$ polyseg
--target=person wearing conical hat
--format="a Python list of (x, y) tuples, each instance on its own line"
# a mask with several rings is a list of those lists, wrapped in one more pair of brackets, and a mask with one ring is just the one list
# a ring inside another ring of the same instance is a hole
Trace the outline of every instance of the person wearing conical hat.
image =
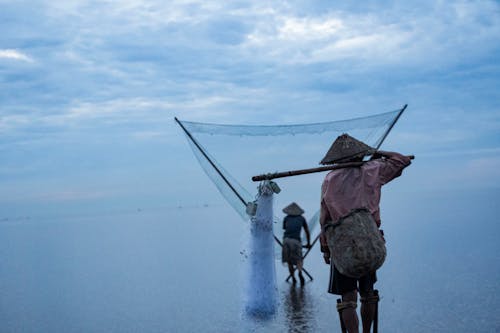
[(302, 248), (301, 231), (303, 227), (307, 240), (306, 247), (310, 247), (310, 235), (307, 223), (305, 219), (302, 215), (304, 211), (297, 203), (293, 202), (283, 209), (283, 211), (286, 215), (283, 221), (284, 234), (283, 238), (282, 259), (283, 263), (287, 263), (292, 280), (295, 285), (296, 279), (294, 275), (295, 267), (297, 268), (301, 285), (304, 285), (305, 281), (302, 272), (302, 266), (303, 262), (302, 253)]
[[(404, 168), (411, 164), (410, 158), (394, 152), (376, 151), (371, 147), (347, 134), (343, 134), (336, 139), (320, 164), (337, 164), (353, 162), (362, 162), (366, 156), (372, 155), (371, 160), (330, 171), (326, 176), (322, 184), (321, 197), (320, 223), (322, 227), (320, 238), (321, 246), (325, 262), (330, 266), (330, 280), (327, 292), (342, 296), (342, 301), (337, 307), (348, 333), (358, 332), (359, 323), (356, 311), (358, 291), (361, 296), (361, 313), (363, 332), (369, 332), (376, 312), (378, 296), (374, 291), (374, 285), (377, 280), (376, 269), (367, 273), (363, 272), (363, 276), (346, 275), (347, 271), (342, 267), (344, 258), (352, 248), (339, 246), (341, 232), (349, 232), (359, 225), (367, 226), (372, 228), (374, 237), (378, 237), (383, 249), (383, 257), (380, 266), (385, 258), (385, 242), (382, 231), (378, 229), (381, 223), (379, 205), (382, 186), (401, 175)], [(371, 251), (378, 250), (375, 248), (364, 252), (369, 256)]]

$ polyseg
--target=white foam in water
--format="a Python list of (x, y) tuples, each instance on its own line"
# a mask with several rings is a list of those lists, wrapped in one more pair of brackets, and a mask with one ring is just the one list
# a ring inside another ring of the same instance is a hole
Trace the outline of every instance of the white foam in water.
[(277, 309), (277, 302), (278, 294), (274, 258), (273, 217), (273, 191), (269, 186), (269, 182), (265, 182), (259, 188), (259, 194), (256, 215), (251, 219), (250, 236), (250, 243), (248, 267), (245, 310), (248, 315), (256, 316), (262, 318), (273, 316)]

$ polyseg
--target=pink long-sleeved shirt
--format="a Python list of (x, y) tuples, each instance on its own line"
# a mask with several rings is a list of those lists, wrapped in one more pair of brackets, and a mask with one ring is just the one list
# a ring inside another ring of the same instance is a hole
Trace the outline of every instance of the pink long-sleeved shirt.
[(322, 228), (320, 239), (322, 252), (329, 254), (329, 251), (325, 235), (323, 231), (323, 227), (329, 220), (334, 222), (347, 215), (354, 209), (361, 208), (365, 208), (369, 210), (373, 216), (378, 226), (380, 227), (380, 210), (379, 206), (381, 194), (381, 186), (401, 175), (403, 169), (411, 163), (410, 158), (397, 153), (389, 152), (381, 152), (384, 158), (372, 160), (365, 163), (359, 167), (350, 167), (331, 171), (326, 176), (322, 185), (321, 200), (321, 208), (320, 221)]

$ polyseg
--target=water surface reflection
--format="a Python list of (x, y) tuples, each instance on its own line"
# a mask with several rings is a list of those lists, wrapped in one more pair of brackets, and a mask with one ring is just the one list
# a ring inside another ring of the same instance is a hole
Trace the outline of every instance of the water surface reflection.
[(285, 314), (286, 324), (288, 332), (315, 332), (316, 323), (315, 323), (313, 298), (307, 286), (308, 285), (302, 287), (291, 284), (288, 290), (283, 290), (283, 298), (282, 300)]

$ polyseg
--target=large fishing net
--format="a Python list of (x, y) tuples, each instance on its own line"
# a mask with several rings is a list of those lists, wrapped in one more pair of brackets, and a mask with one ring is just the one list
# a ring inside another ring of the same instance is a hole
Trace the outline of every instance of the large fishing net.
[[(249, 220), (246, 210), (247, 203), (255, 200), (258, 184), (252, 181), (252, 176), (262, 174), (316, 167), (336, 138), (343, 133), (347, 133), (373, 147), (379, 147), (405, 108), (398, 110), (372, 115), (367, 117), (307, 124), (281, 125), (236, 125), (203, 123), (177, 120), (185, 132), (194, 154), (205, 172), (226, 200), (245, 221)], [(280, 210), (294, 200), (306, 211), (305, 215), (313, 237), (320, 232), (318, 227), (321, 183), (326, 173), (323, 172), (275, 180), (281, 189), (280, 193), (275, 195), (274, 206), (275, 234), (280, 238), (282, 231), (281, 221), (285, 215)]]

